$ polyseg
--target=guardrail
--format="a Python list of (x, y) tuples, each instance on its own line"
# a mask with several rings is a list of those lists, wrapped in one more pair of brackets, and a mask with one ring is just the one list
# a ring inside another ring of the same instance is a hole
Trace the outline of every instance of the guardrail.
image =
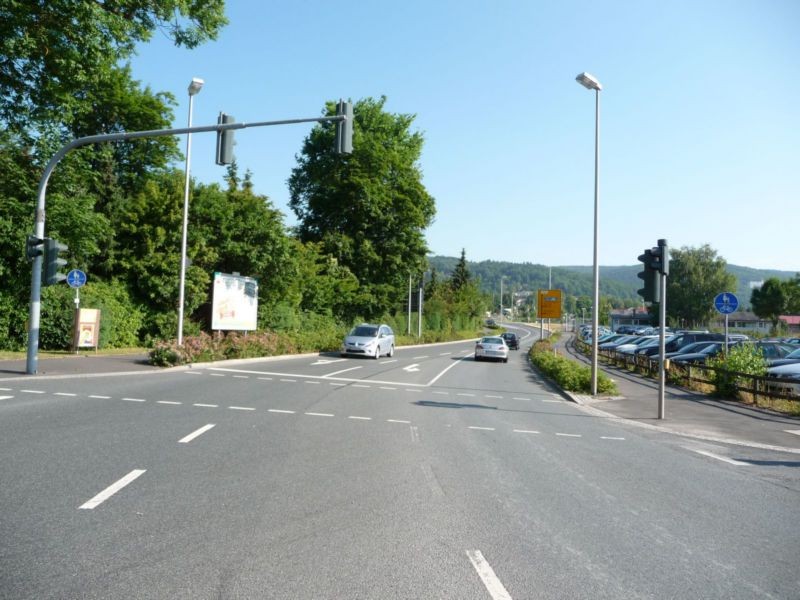
[[(800, 414), (800, 384), (774, 377), (752, 375), (704, 365), (667, 361), (666, 372), (667, 381), (709, 395), (718, 393), (718, 381), (724, 380), (727, 388), (732, 391), (732, 399), (795, 414)], [(648, 377), (658, 377), (659, 358), (635, 354), (623, 353), (612, 350), (598, 349), (598, 358), (607, 364)], [(592, 346), (575, 337), (573, 342), (575, 349), (584, 354), (589, 354)]]

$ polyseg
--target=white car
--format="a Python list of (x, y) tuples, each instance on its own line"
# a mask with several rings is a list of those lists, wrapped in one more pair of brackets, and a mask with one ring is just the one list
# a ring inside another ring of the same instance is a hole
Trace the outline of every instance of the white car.
[(501, 360), (505, 363), (508, 363), (509, 348), (503, 338), (498, 336), (484, 337), (476, 342), (474, 359), (476, 362), (484, 359)]
[(341, 356), (356, 355), (366, 356), (376, 359), (383, 355), (392, 357), (395, 347), (395, 337), (391, 328), (384, 324), (378, 325), (364, 323), (353, 328), (344, 339), (340, 351)]

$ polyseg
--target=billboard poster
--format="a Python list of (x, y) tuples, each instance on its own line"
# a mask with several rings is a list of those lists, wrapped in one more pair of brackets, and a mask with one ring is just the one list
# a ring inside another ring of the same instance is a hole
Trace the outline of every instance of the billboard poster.
[(237, 275), (227, 274), (216, 272), (214, 276), (212, 299), (212, 320), (211, 329), (216, 330), (233, 330), (244, 331), (257, 329), (258, 284), (256, 279)]
[(75, 320), (73, 336), (73, 348), (76, 350), (80, 348), (97, 348), (99, 344), (100, 322), (100, 309), (94, 309), (82, 308), (75, 311)]

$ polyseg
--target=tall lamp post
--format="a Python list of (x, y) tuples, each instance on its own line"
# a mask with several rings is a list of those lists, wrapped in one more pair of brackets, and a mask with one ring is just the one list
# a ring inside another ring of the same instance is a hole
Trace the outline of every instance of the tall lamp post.
[(593, 264), (593, 295), (591, 371), (591, 392), (594, 397), (597, 393), (598, 345), (599, 313), (599, 280), (598, 247), (599, 191), (599, 96), (602, 86), (596, 78), (588, 73), (584, 72), (575, 77), (577, 81), (587, 89), (594, 90), (596, 94), (595, 139), (594, 223)]
[[(177, 342), (180, 347), (183, 343), (183, 326), (184, 320), (185, 286), (187, 255), (187, 240), (190, 182), (191, 140), (191, 133), (187, 133), (187, 140), (186, 158), (185, 169), (185, 183), (182, 228), (181, 255), (180, 274), (178, 323)], [(204, 80), (197, 78), (193, 78), (188, 88), (189, 100), (188, 123), (188, 127), (192, 128), (193, 97), (203, 88)]]

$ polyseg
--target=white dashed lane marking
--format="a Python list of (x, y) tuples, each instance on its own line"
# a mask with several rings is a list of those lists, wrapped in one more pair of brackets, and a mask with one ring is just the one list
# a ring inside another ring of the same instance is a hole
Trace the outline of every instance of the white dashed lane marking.
[(356, 420), (371, 421), (372, 419), (371, 417), (355, 416), (348, 416), (348, 419)]
[(479, 550), (467, 550), (466, 552), (469, 559), (485, 586), (493, 600), (512, 600), (512, 598), (504, 586), (482, 554)]
[(182, 403), (183, 402), (171, 401), (158, 401), (155, 403), (159, 404), (170, 405), (181, 405)]
[(268, 412), (274, 413), (285, 414), (296, 414), (296, 411), (289, 410), (275, 409), (268, 409)]
[(4, 396), (0, 396), (0, 400), (12, 399), (15, 396), (11, 396), (5, 395)]
[(192, 406), (207, 408), (218, 408), (218, 405), (214, 404), (196, 403)]
[(579, 434), (559, 433), (554, 434), (557, 436), (566, 437), (574, 437), (579, 438), (583, 436)]
[(257, 409), (250, 407), (231, 406), (227, 408), (231, 409), (229, 410), (248, 411), (254, 411)]
[(330, 417), (334, 417), (334, 415), (329, 413), (306, 412), (305, 412), (304, 414), (310, 416)]
[(55, 392), (57, 393), (54, 393), (55, 396), (71, 397), (75, 397), (78, 395), (74, 393)]
[(136, 469), (127, 474), (127, 475), (108, 487), (107, 488), (79, 507), (79, 509), (93, 509), (108, 499), (116, 493), (146, 472), (146, 470)]
[(180, 440), (179, 439), (179, 443), (187, 444), (215, 426), (215, 424), (208, 424), (189, 434)]
[(20, 392), (23, 393), (39, 394), (43, 394), (47, 393), (45, 391), (37, 390), (21, 389)]
[(87, 397), (94, 399), (111, 399), (111, 397), (110, 396), (100, 395), (90, 395)]
[(123, 397), (122, 399), (123, 401), (134, 402), (146, 402), (146, 400), (145, 399), (133, 398)]

